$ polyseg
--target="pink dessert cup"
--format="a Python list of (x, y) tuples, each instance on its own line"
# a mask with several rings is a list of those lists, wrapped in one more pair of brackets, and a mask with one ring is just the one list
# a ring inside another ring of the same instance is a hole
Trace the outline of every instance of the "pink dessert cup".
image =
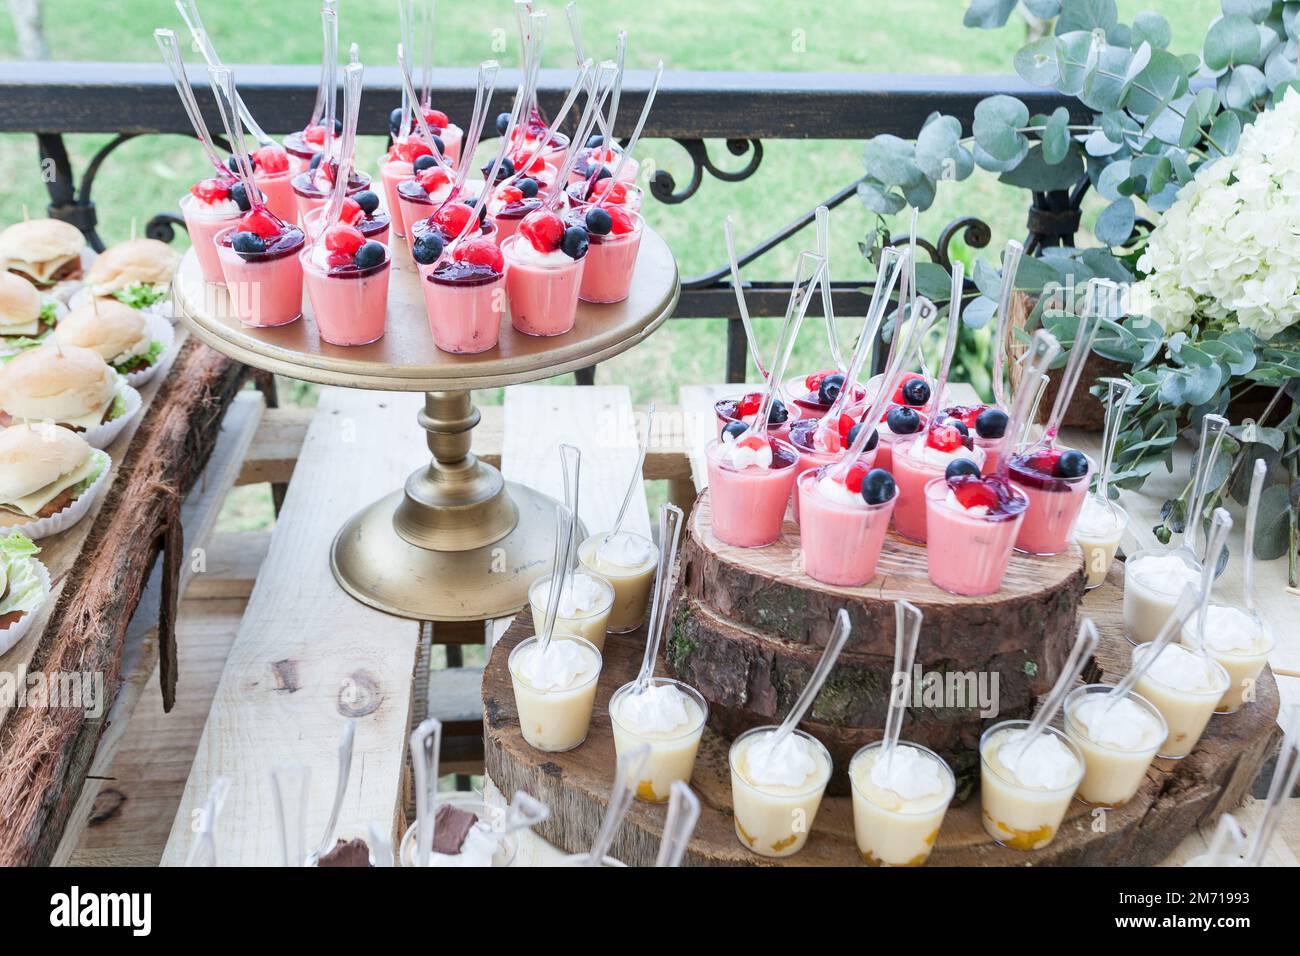
[(722, 443), (715, 439), (706, 446), (713, 534), (720, 540), (729, 545), (748, 548), (765, 547), (780, 537), (785, 514), (798, 469), (798, 456), (796, 450), (786, 442), (769, 438), (773, 454), (773, 465), (769, 468), (750, 467), (738, 471), (722, 461)]
[(265, 253), (246, 259), (227, 244), (238, 228), (232, 226), (217, 235), (214, 241), (220, 260), (231, 305), (237, 319), (247, 327), (276, 327), (294, 322), (302, 316), (303, 272), (299, 256), (306, 237), (299, 233), (296, 243), (272, 253)]
[(923, 414), (918, 413), (920, 421), (920, 426), (916, 432), (908, 434), (896, 434), (886, 428), (881, 428), (880, 433), (876, 466), (887, 469), (894, 474), (894, 462), (897, 452), (911, 443), (919, 436), (925, 434), (928, 424), (928, 418)]
[(1025, 504), (1019, 511), (993, 515), (976, 515), (947, 505), (949, 487), (946, 478), (940, 477), (929, 482), (924, 489), (928, 538), (926, 551), (929, 578), (934, 585), (956, 595), (975, 596), (994, 594), (1001, 586), (1017, 535), (1025, 517), (1028, 499), (1020, 489), (1011, 486), (1012, 495)]
[(900, 443), (893, 448), (891, 473), (898, 487), (898, 504), (893, 513), (894, 529), (902, 536), (919, 543), (926, 543), (928, 511), (925, 495), (925, 489), (931, 481), (944, 476), (947, 465), (942, 466), (919, 459), (912, 449), (916, 440), (926, 433), (918, 433), (911, 443)]
[(524, 334), (539, 336), (553, 336), (568, 333), (575, 324), (579, 289), (586, 259), (568, 259), (556, 266), (543, 266), (521, 260), (517, 254), (520, 244), (528, 241), (523, 236), (516, 235), (500, 244), (506, 264), (505, 279), (512, 325), (515, 330)]
[(639, 213), (629, 213), (635, 226), (631, 232), (619, 235), (611, 234), (604, 236), (589, 234), (589, 247), (579, 292), (580, 300), (595, 303), (613, 303), (623, 301), (628, 297), (644, 228), (644, 219)]
[[(752, 414), (747, 417), (737, 415), (738, 406), (743, 396), (736, 398), (719, 400), (714, 406), (717, 426), (717, 438), (721, 439), (723, 430), (727, 424), (738, 421), (748, 425), (754, 416)], [(798, 409), (787, 406), (788, 417), (785, 422), (778, 425), (770, 426), (768, 434), (773, 437), (788, 441), (791, 428), (797, 420)]]
[(1013, 484), (1027, 496), (1029, 504), (1015, 544), (1017, 550), (1037, 556), (1049, 556), (1062, 553), (1070, 547), (1074, 526), (1088, 492), (1095, 465), (1090, 458), (1087, 474), (1069, 479), (1047, 476), (1019, 466), (1014, 458), (1009, 469), (1009, 476)]
[(402, 161), (389, 161), (385, 153), (378, 161), (378, 167), (386, 207), (389, 213), (392, 233), (398, 238), (407, 238), (407, 233), (403, 217), (403, 211), (398, 192), (399, 183), (411, 179), (414, 174), (412, 164)]
[[(612, 198), (606, 201), (605, 205), (616, 204), (621, 205), (630, 212), (639, 212), (641, 208), (644, 194), (640, 187), (629, 183), (624, 183), (624, 198), (620, 201)], [(583, 184), (570, 182), (566, 188), (566, 194), (571, 208), (585, 209), (593, 205), (594, 200), (586, 198), (587, 190)], [(600, 194), (598, 186), (594, 194), (598, 199)]]
[(225, 285), (225, 276), (215, 242), (216, 236), (235, 225), (242, 219), (242, 212), (237, 212), (213, 216), (204, 214), (199, 208), (200, 204), (191, 194), (187, 193), (179, 201), (188, 234), (205, 282)]
[(432, 336), (437, 349), (456, 354), (473, 354), (490, 350), (498, 346), (506, 293), (504, 275), (471, 281), (442, 279), (436, 271), (423, 274), (422, 284)]
[(297, 209), (292, 184), (293, 173), (291, 169), (268, 175), (259, 171), (254, 171), (254, 182), (263, 195), (266, 205), (277, 216), (287, 222), (294, 222), (297, 215)]
[(291, 177), (309, 169), (310, 164), (316, 153), (320, 152), (321, 147), (306, 140), (301, 130), (285, 137), (283, 144), (289, 161)]
[[(812, 468), (819, 468), (833, 463), (841, 457), (843, 450), (835, 452), (823, 452), (813, 449), (811, 445), (817, 422), (822, 419), (800, 419), (799, 422), (812, 423), (811, 427), (807, 424), (793, 424), (789, 429), (789, 435), (787, 439), (799, 455), (799, 473)], [(879, 441), (877, 445), (864, 452), (858, 459), (869, 468), (876, 467)], [(797, 492), (792, 495), (792, 512), (796, 524), (800, 523), (800, 497)]]
[(1006, 443), (1005, 436), (994, 439), (987, 439), (975, 436), (975, 445), (984, 452), (984, 459), (981, 471), (986, 477), (997, 472), (998, 466), (1005, 451)]
[(840, 587), (861, 587), (875, 576), (879, 556), (898, 494), (883, 504), (869, 504), (863, 499), (852, 505), (832, 500), (818, 491), (816, 485), (826, 470), (820, 467), (801, 471), (797, 478), (795, 495), (800, 509), (801, 554), (805, 573), (814, 580)]
[[(391, 220), (382, 208), (376, 210), (374, 217), (363, 217), (357, 227), (362, 233), (367, 241), (375, 241), (388, 248)], [(320, 223), (326, 207), (322, 206), (311, 211), (304, 219), (303, 227), (309, 237), (317, 236), (320, 230)]]
[[(320, 192), (308, 176), (304, 183), (304, 175), (295, 176), (292, 182), (298, 222), (305, 223), (308, 215), (314, 210), (324, 206), (328, 200), (328, 193)], [(359, 171), (353, 173), (357, 180), (348, 186), (346, 195), (351, 196), (370, 188), (371, 182), (369, 175)], [(295, 221), (288, 218), (286, 221)]]
[(336, 346), (356, 346), (368, 344), (382, 338), (385, 330), (391, 259), (387, 256), (382, 265), (365, 270), (331, 273), (311, 261), (311, 249), (305, 249), (301, 254), (302, 267), (317, 329), (322, 341)]

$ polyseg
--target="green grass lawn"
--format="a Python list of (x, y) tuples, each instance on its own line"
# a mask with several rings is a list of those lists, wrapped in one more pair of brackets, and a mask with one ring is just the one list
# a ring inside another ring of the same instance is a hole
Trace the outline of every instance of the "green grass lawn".
[[(618, 29), (629, 30), (629, 66), (646, 69), (662, 58), (668, 70), (750, 70), (1006, 74), (1012, 72), (1011, 57), (1024, 40), (1023, 29), (1014, 22), (1001, 31), (964, 29), (962, 0), (876, 0), (834, 4), (808, 0), (702, 3), (697, 0), (583, 0), (584, 40), (593, 54), (611, 54)], [(687, 278), (722, 264), (721, 220), (732, 215), (741, 247), (762, 238), (860, 175), (861, 141), (769, 141), (760, 172), (738, 185), (707, 179), (695, 197), (676, 207), (647, 202), (647, 219), (670, 243)], [(181, 139), (149, 137), (125, 145), (106, 164), (94, 188), (103, 234), (109, 242), (126, 236), (185, 190), (204, 169), (199, 146)], [(45, 0), (47, 36), (55, 59), (157, 61), (151, 30), (160, 25), (184, 31), (178, 15), (165, 0)], [(627, 383), (636, 401), (675, 402), (678, 384), (722, 380), (724, 373), (724, 324), (721, 320), (671, 322), (651, 343), (601, 366), (598, 381)], [(276, 4), (206, 2), (203, 17), (228, 63), (316, 63), (319, 58), (318, 4), (312, 0), (290, 0)], [(489, 56), (511, 66), (519, 60), (510, 0), (482, 0), (476, 3), (440, 3), (435, 59), (439, 65), (471, 66)], [(963, 184), (947, 188), (921, 220), (921, 231), (932, 238), (954, 216), (977, 215), (993, 227), (993, 244), (981, 254), (993, 259), (1007, 238), (1023, 235), (1028, 196), (980, 172)], [(7, 136), (0, 139), (0, 223), (21, 218), (25, 206), (36, 216), (46, 204), (32, 136)], [(395, 4), (341, 4), (341, 45), (358, 42), (364, 63), (390, 64), (397, 36)], [(1120, 0), (1121, 18), (1129, 21), (1139, 9), (1157, 9), (1171, 21), (1176, 52), (1194, 51), (1219, 6), (1218, 0)], [(833, 214), (832, 263), (839, 277), (866, 275), (858, 248), (872, 218), (854, 199)], [(552, 12), (545, 60), (547, 66), (568, 66), (572, 56), (561, 1), (539, 4)], [(638, 150), (644, 166), (665, 166), (683, 182), (691, 164), (672, 142), (648, 141)], [(745, 271), (757, 279), (788, 275), (799, 247), (789, 243)], [(801, 338), (791, 366), (813, 368), (825, 363), (824, 335), (810, 329)], [(79, 171), (106, 137), (78, 135), (67, 139)], [(17, 55), (12, 25), (0, 17), (0, 58)], [(361, 157), (377, 156), (381, 148), (376, 140), (361, 147)], [(772, 343), (775, 323), (761, 323), (764, 342)], [(731, 159), (720, 144), (711, 144), (715, 160)], [(851, 338), (859, 318), (841, 322)]]

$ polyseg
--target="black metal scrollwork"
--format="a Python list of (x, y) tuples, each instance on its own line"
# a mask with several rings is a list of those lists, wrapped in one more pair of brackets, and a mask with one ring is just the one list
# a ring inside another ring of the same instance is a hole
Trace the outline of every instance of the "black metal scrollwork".
[(753, 175), (757, 170), (763, 158), (763, 143), (758, 139), (737, 139), (726, 139), (726, 147), (732, 155), (739, 157), (751, 154), (745, 166), (737, 170), (725, 170), (718, 167), (709, 156), (707, 147), (703, 139), (676, 139), (693, 161), (690, 180), (681, 191), (676, 191), (676, 178), (662, 167), (656, 170), (650, 182), (650, 192), (659, 201), (668, 204), (678, 204), (692, 197), (699, 189), (706, 169), (713, 177), (726, 182), (739, 182)]

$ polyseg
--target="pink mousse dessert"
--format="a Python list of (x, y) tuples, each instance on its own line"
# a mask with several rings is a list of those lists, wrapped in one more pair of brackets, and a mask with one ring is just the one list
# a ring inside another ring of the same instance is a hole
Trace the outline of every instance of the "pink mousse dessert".
[(897, 450), (914, 442), (917, 436), (924, 433), (928, 425), (928, 419), (914, 408), (904, 405), (896, 405), (888, 408), (877, 425), (879, 436), (879, 443), (876, 465), (892, 472), (895, 454)]
[(725, 434), (723, 439), (711, 441), (706, 449), (713, 534), (724, 543), (739, 547), (761, 547), (771, 544), (779, 538), (786, 510), (797, 473), (798, 456), (792, 445), (774, 438), (752, 435), (736, 440)]
[(486, 351), (497, 347), (506, 299), (504, 256), (491, 237), (480, 236), (458, 242), (450, 254), (424, 275), (422, 283), (432, 335), (437, 348), (450, 353), (468, 354)]
[(459, 236), (472, 218), (478, 217), (481, 221), (480, 235), (495, 240), (495, 230), (490, 220), (484, 219), (478, 206), (457, 200), (442, 203), (430, 218), (413, 221), (408, 238), (412, 255), (423, 280), (436, 265), (442, 265), (439, 261), (446, 244)]
[[(548, 125), (535, 108), (530, 111), (527, 121), (516, 126), (511, 139), (511, 148), (512, 154), (532, 155), (547, 132)], [(561, 164), (570, 144), (569, 137), (556, 131), (551, 133), (539, 155), (545, 162), (557, 167)], [(510, 118), (508, 113), (501, 113), (496, 120), (498, 131), (504, 135)]]
[[(794, 377), (785, 382), (784, 391), (790, 396), (799, 410), (798, 417), (802, 419), (819, 419), (826, 414), (838, 396), (845, 377), (836, 370), (828, 369), (815, 372), (804, 377)], [(853, 403), (866, 398), (866, 391), (860, 385), (855, 388)]]
[(283, 142), (292, 175), (296, 175), (309, 169), (315, 157), (322, 151), (326, 136), (325, 125), (317, 124), (286, 136)]
[(189, 236), (205, 281), (211, 283), (224, 284), (225, 278), (215, 242), (215, 237), (239, 222), (242, 216), (240, 206), (231, 196), (231, 188), (236, 185), (236, 180), (211, 178), (196, 182), (179, 203)]
[(1028, 505), (1026, 496), (1000, 476), (985, 477), (975, 473), (973, 466), (962, 460), (949, 468), (949, 475), (929, 481), (923, 492), (927, 516), (927, 562), (929, 579), (938, 587), (955, 594), (973, 596), (993, 594), (1000, 588), (1018, 532), (1021, 528)]
[[(827, 429), (818, 436), (818, 425), (826, 419), (801, 419), (790, 426), (788, 440), (800, 455), (799, 472), (828, 465), (837, 460), (856, 438), (861, 427), (852, 414), (842, 413), (836, 430)], [(860, 460), (872, 468), (876, 463), (880, 435), (877, 429), (869, 439)], [(793, 497), (793, 513), (796, 523), (800, 522), (800, 499), (797, 493)]]
[[(425, 124), (435, 139), (434, 145), (453, 167), (458, 164), (461, 153), (464, 136), (462, 129), (451, 122), (445, 112), (434, 109), (422, 109)], [(399, 107), (394, 109), (390, 115), (389, 133), (395, 145), (414, 139), (420, 134), (418, 126), (410, 117), (409, 113), (404, 116), (402, 109)], [(406, 162), (412, 162), (415, 157), (407, 155)]]
[(398, 238), (405, 238), (407, 234), (401, 210), (398, 188), (402, 182), (412, 179), (415, 174), (414, 164), (424, 156), (431, 157), (425, 162), (436, 164), (432, 157), (432, 147), (417, 139), (410, 138), (394, 143), (378, 162), (378, 167), (393, 231)]
[(897, 445), (893, 449), (891, 471), (898, 484), (899, 501), (893, 512), (894, 525), (899, 534), (918, 542), (927, 541), (927, 513), (924, 489), (929, 482), (944, 475), (955, 460), (969, 460), (975, 472), (980, 472), (983, 461), (983, 452), (977, 448), (962, 423), (956, 420), (931, 425), (924, 434), (915, 436), (911, 442)]
[(528, 176), (512, 180), (508, 180), (495, 188), (488, 205), (488, 214), (495, 227), (495, 239), (500, 244), (515, 234), (524, 217), (540, 209), (544, 201), (538, 182)]
[[(409, 249), (414, 252), (416, 224), (438, 213), (448, 202), (455, 185), (446, 170), (435, 165), (421, 168), (412, 178), (401, 182), (397, 186), (398, 203)], [(479, 179), (465, 182), (459, 202), (474, 199), (480, 194), (483, 184)]]
[(1006, 445), (1005, 430), (1008, 423), (1008, 414), (999, 407), (979, 404), (970, 406), (952, 406), (942, 409), (935, 418), (939, 423), (952, 418), (961, 421), (973, 437), (975, 444), (984, 454), (983, 473), (989, 475), (996, 473)]
[(297, 211), (291, 182), (293, 175), (288, 156), (284, 149), (275, 145), (268, 145), (255, 150), (250, 157), (254, 173), (254, 182), (262, 194), (266, 205), (274, 214), (288, 222), (296, 221)]
[(501, 244), (506, 264), (506, 285), (512, 324), (515, 330), (528, 335), (549, 336), (564, 334), (574, 327), (579, 290), (589, 244), (586, 230), (580, 227), (567, 226), (555, 212), (540, 210), (525, 217), (520, 224), (516, 235)]
[(254, 209), (242, 217), (237, 225), (229, 227), (214, 238), (232, 308), (240, 323), (252, 327), (273, 327), (291, 323), (301, 316), (303, 273), (299, 255), (305, 243), (305, 235), (301, 229), (274, 216), (265, 209)]
[(307, 289), (320, 338), (331, 345), (352, 346), (368, 344), (381, 338), (385, 330), (390, 264), (387, 247), (378, 241), (368, 239), (359, 228), (346, 222), (338, 222), (328, 228), (319, 243), (301, 254)]
[(1061, 553), (1069, 547), (1075, 523), (1088, 492), (1093, 463), (1084, 453), (1071, 449), (1041, 448), (1010, 457), (1009, 476), (1013, 484), (1028, 497), (1029, 503), (1015, 545), (1017, 550), (1043, 556)]
[(618, 206), (593, 206), (572, 211), (569, 223), (583, 226), (587, 231), (590, 245), (579, 294), (583, 301), (595, 303), (613, 303), (625, 300), (629, 295), (644, 227), (644, 220), (639, 214)]
[(613, 182), (611, 178), (590, 181), (570, 182), (566, 188), (566, 194), (572, 206), (588, 206), (599, 200), (603, 206), (617, 205), (625, 207), (629, 211), (639, 211), (642, 205), (643, 195), (641, 188), (623, 181)]
[[(752, 392), (738, 398), (724, 399), (715, 403), (715, 413), (717, 421), (717, 437), (721, 439), (725, 428), (730, 424), (740, 423), (746, 426), (752, 423), (761, 405), (762, 393)], [(779, 399), (774, 399), (769, 409), (769, 435), (786, 440), (794, 420), (791, 416), (790, 409)]]
[[(588, 146), (579, 151), (574, 165), (569, 174), (569, 182), (574, 183), (603, 178), (612, 178), (614, 170), (619, 164), (622, 154), (622, 148), (616, 145), (608, 147), (603, 145), (603, 137), (597, 134), (588, 141)], [(629, 157), (619, 175), (619, 181), (631, 183), (636, 181), (639, 165), (637, 161)]]
[[(338, 221), (354, 227), (359, 230), (367, 241), (373, 241), (387, 247), (390, 233), (390, 218), (386, 211), (381, 208), (379, 196), (374, 191), (366, 190), (344, 199), (340, 215)], [(306, 215), (303, 224), (309, 235), (317, 235), (321, 229), (321, 220), (328, 206), (321, 206)]]
[(796, 493), (800, 508), (801, 551), (805, 572), (814, 580), (841, 587), (861, 587), (875, 576), (878, 559), (898, 494), (895, 481), (886, 470), (871, 467), (866, 460), (860, 459), (849, 468), (842, 481), (832, 476), (830, 467), (802, 471), (797, 478)]
[[(291, 181), (300, 223), (305, 221), (307, 216), (311, 211), (324, 205), (333, 189), (334, 179), (337, 174), (338, 162), (321, 160), (315, 168), (295, 175)], [(363, 172), (353, 171), (350, 176), (347, 187), (347, 196), (353, 196), (369, 189), (371, 181), (369, 176)]]

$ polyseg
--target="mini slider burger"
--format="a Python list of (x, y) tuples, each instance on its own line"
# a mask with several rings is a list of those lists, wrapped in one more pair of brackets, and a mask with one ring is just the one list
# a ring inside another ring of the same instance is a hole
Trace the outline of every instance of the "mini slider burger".
[(142, 371), (156, 364), (161, 357), (164, 346), (162, 342), (152, 337), (149, 325), (142, 313), (113, 299), (93, 300), (73, 310), (58, 323), (53, 338), (59, 345), (93, 349), (115, 370), (123, 374)]
[(67, 429), (46, 423), (21, 423), (0, 431), (0, 527), (21, 527), (60, 513), (72, 505), (86, 493), (110, 463), (108, 455), (92, 448), (81, 436)]
[(167, 244), (154, 239), (140, 238), (123, 242), (108, 249), (95, 260), (87, 275), (90, 294), (102, 298), (111, 297), (134, 309), (147, 309), (166, 299), (180, 260), (179, 254)]
[(14, 532), (0, 538), (0, 649), (6, 645), (5, 635), (39, 607), (45, 596), (45, 587), (35, 556), (41, 550), (30, 539), (18, 532)]
[(119, 378), (95, 351), (83, 347), (47, 345), (18, 354), (0, 369), (0, 426), (6, 427), (21, 422), (48, 422), (78, 432), (112, 421), (127, 411), (119, 392)]
[(56, 306), (52, 303), (44, 303), (39, 292), (28, 280), (10, 272), (0, 272), (0, 355), (8, 355), (38, 345), (56, 324)]
[(60, 281), (82, 278), (81, 254), (85, 241), (80, 231), (69, 223), (51, 219), (35, 219), (17, 223), (0, 232), (0, 259), (7, 270), (28, 279), (41, 289), (50, 288)]

